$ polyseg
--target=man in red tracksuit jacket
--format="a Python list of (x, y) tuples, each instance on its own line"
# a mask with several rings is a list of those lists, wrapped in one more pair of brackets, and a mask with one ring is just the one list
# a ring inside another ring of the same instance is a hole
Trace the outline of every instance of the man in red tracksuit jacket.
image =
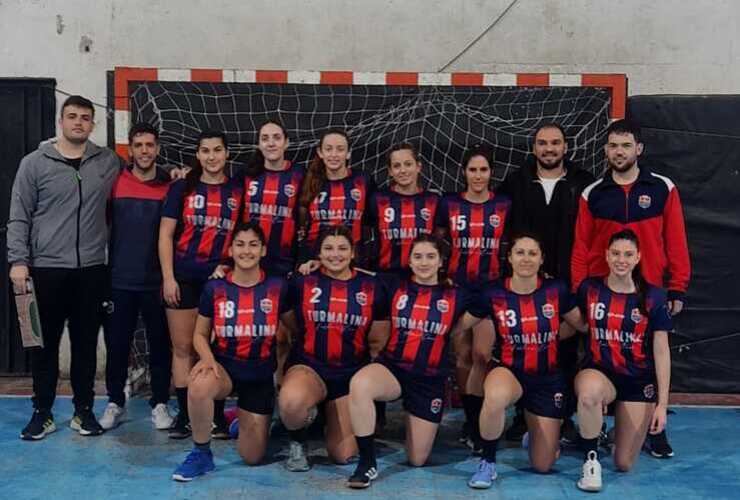
[[(676, 316), (682, 309), (690, 275), (690, 262), (682, 207), (677, 188), (669, 178), (652, 172), (644, 166), (638, 166), (637, 160), (643, 150), (638, 129), (626, 120), (620, 120), (611, 124), (607, 131), (607, 143), (605, 147), (608, 169), (604, 176), (584, 189), (580, 200), (571, 259), (571, 276), (574, 291), (585, 278), (592, 276), (606, 276), (609, 272), (604, 255), (612, 234), (626, 228), (632, 229), (638, 236), (641, 253), (641, 271), (646, 280), (653, 285), (667, 288), (670, 312)], [(664, 432), (657, 435), (649, 434), (649, 443), (652, 455), (661, 458), (674, 456)]]

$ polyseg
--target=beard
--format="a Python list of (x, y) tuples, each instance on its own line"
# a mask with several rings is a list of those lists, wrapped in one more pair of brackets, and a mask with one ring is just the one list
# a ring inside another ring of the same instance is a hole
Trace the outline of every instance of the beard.
[(545, 170), (553, 170), (563, 166), (564, 159), (561, 155), (560, 157), (549, 157), (555, 160), (551, 163), (546, 163), (537, 158), (536, 159), (537, 166)]
[(613, 163), (607, 159), (608, 167), (616, 172), (623, 173), (628, 171), (636, 164), (637, 160), (636, 158), (630, 161), (627, 161), (621, 165), (618, 165)]

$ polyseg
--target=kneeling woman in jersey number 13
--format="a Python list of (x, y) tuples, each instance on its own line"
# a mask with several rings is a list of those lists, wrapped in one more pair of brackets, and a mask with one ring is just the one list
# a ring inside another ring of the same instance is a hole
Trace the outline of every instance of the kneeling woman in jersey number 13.
[(394, 290), (389, 309), (390, 323), (389, 340), (376, 361), (359, 371), (352, 379), (350, 386), (350, 410), (353, 431), (357, 440), (360, 455), (359, 464), (347, 484), (353, 488), (366, 488), (378, 474), (374, 447), (375, 409), (374, 401), (390, 401), (401, 399), (407, 413), (406, 430), (406, 451), (409, 463), (414, 466), (424, 466), (430, 453), (442, 415), (445, 381), (449, 372), (449, 349), (451, 336), (478, 323), (484, 315), (465, 289), (453, 285), (444, 278), (444, 242), (435, 236), (423, 233), (412, 242), (409, 263), (412, 275), (409, 280), (402, 280)]
[(630, 229), (612, 234), (605, 254), (610, 273), (607, 278), (591, 278), (583, 281), (578, 291), (578, 301), (587, 318), (589, 336), (584, 367), (575, 378), (575, 389), (578, 400), (578, 423), (585, 454), (581, 478), (576, 485), (582, 490), (597, 491), (602, 487), (601, 466), (598, 460), (597, 442), (603, 419), (602, 408), (616, 401), (614, 463), (619, 471), (629, 471), (638, 457), (648, 430), (655, 435), (665, 428), (670, 382), (670, 357), (668, 333), (672, 328), (671, 316), (667, 307), (665, 291), (646, 283), (639, 270), (640, 255), (638, 238)]
[(215, 401), (224, 399), (232, 393), (237, 395), (239, 433), (237, 443), (238, 452), (244, 461), (251, 465), (260, 462), (265, 454), (269, 426), (274, 406), (273, 373), (276, 367), (276, 348), (279, 323), (288, 308), (287, 285), (283, 278), (267, 275), (259, 266), (260, 259), (266, 254), (266, 240), (263, 232), (256, 222), (237, 224), (229, 251), (234, 261), (234, 269), (225, 278), (208, 281), (201, 296), (193, 341), (194, 348), (200, 359), (190, 372), (188, 403), (194, 447), (184, 462), (173, 474), (174, 480), (187, 481), (214, 469), (213, 457), (209, 446)]
[(484, 402), (479, 420), (481, 436), (482, 456), (477, 470), (467, 483), (473, 488), (489, 488), (496, 477), (496, 454), (498, 441), (504, 429), (506, 407), (521, 402), (528, 431), (528, 444), (530, 463), (536, 471), (544, 473), (548, 471), (559, 455), (560, 427), (568, 398), (569, 388), (558, 364), (558, 350), (560, 340), (575, 333), (574, 328), (561, 329), (563, 319), (575, 327), (583, 325), (580, 313), (566, 283), (560, 280), (542, 278), (540, 271), (545, 259), (539, 238), (526, 232), (512, 236), (508, 259), (512, 269), (512, 276), (496, 282), (483, 291), (488, 314), (493, 318), (487, 330), (476, 329), (475, 354), (476, 364), (484, 374), (493, 353), (496, 362), (486, 376), (483, 384)]

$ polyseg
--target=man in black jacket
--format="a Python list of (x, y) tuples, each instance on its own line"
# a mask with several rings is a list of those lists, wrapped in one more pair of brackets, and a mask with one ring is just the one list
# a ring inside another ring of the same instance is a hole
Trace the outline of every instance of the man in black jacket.
[[(510, 219), (510, 235), (520, 231), (529, 231), (539, 235), (542, 241), (545, 260), (543, 268), (546, 274), (570, 282), (570, 262), (579, 198), (584, 188), (594, 181), (593, 175), (567, 162), (565, 158), (568, 150), (565, 132), (559, 124), (549, 123), (539, 127), (535, 133), (533, 143), (534, 162), (524, 166), (508, 175), (498, 191), (508, 194), (512, 200)], [(574, 337), (560, 344), (560, 363), (564, 373), (572, 385), (577, 369), (578, 338)], [(507, 439), (518, 439), (526, 430), (523, 417), (518, 409), (515, 424), (507, 433)], [(562, 435), (564, 441), (572, 441), (576, 436), (571, 418), (564, 420)], [(570, 401), (568, 410), (570, 415), (575, 411), (575, 401)]]

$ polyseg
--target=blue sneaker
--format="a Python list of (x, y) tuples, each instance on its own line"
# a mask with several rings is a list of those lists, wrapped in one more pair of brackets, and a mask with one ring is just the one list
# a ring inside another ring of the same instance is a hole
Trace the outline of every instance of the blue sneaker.
[(495, 463), (486, 461), (485, 459), (481, 459), (478, 466), (478, 469), (468, 482), (469, 487), (476, 489), (486, 489), (491, 487), (493, 482), (497, 476), (496, 467)]
[(214, 470), (215, 467), (211, 450), (204, 451), (194, 448), (188, 455), (183, 463), (176, 469), (172, 475), (173, 480), (186, 482), (190, 481), (196, 477), (203, 475)]
[(228, 433), (231, 439), (237, 439), (239, 434), (239, 419), (235, 418), (229, 425), (228, 429)]

